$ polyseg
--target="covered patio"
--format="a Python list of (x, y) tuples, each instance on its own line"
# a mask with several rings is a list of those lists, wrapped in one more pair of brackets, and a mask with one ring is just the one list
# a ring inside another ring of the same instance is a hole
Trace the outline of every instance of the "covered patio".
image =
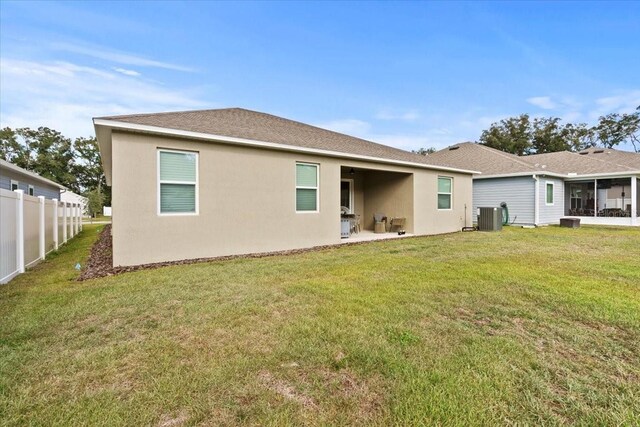
[(640, 179), (636, 176), (609, 176), (607, 177), (595, 177), (591, 179), (584, 179), (566, 180), (565, 185), (565, 215), (581, 218), (583, 223), (588, 224), (633, 225), (639, 225), (638, 221), (640, 201), (639, 185)]
[[(413, 174), (386, 170), (367, 169), (348, 165), (342, 165), (341, 170), (340, 194), (341, 220), (349, 219), (352, 225), (348, 236), (343, 235), (342, 241), (360, 241), (384, 239), (394, 237), (399, 237), (397, 231), (402, 230), (409, 234), (413, 232), (413, 196), (414, 189)], [(377, 229), (374, 219), (376, 215), (384, 217), (384, 225), (378, 224)]]

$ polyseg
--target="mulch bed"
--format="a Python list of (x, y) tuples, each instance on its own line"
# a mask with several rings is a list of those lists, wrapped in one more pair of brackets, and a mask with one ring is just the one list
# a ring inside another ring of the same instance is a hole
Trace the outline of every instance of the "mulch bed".
[[(104, 226), (96, 242), (93, 246), (91, 250), (88, 262), (77, 280), (82, 281), (97, 278), (110, 276), (133, 271), (152, 269), (168, 266), (193, 264), (197, 263), (219, 261), (248, 258), (262, 258), (275, 256), (299, 254), (346, 246), (358, 245), (377, 242), (389, 239), (381, 239), (368, 241), (352, 242), (330, 245), (325, 245), (308, 248), (270, 252), (202, 258), (191, 259), (175, 261), (153, 263), (133, 266), (119, 267), (113, 267), (111, 224)], [(402, 239), (410, 238), (423, 237), (425, 236), (407, 236)]]

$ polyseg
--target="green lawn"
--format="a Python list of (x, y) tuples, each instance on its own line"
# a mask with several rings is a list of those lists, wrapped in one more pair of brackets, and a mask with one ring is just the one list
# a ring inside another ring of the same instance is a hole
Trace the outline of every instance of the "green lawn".
[(506, 229), (499, 233), (469, 233), (389, 241), (331, 249), (297, 255), (196, 264), (150, 270), (76, 283), (75, 262), (84, 263), (100, 226), (90, 226), (52, 258), (0, 288), (0, 424), (5, 425), (346, 425), (542, 425), (640, 425), (640, 228)]

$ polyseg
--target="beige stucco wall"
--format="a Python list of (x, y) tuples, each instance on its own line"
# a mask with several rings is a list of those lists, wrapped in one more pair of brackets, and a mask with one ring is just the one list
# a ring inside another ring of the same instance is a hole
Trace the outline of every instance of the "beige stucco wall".
[(379, 213), (385, 214), (389, 220), (394, 217), (403, 217), (407, 219), (405, 228), (407, 232), (413, 233), (413, 174), (409, 173), (380, 172), (376, 171), (368, 171), (365, 173), (364, 188), (364, 228), (370, 230), (374, 230), (374, 214)]
[[(351, 166), (365, 170), (356, 184), (356, 209), (366, 213), (366, 175), (373, 175), (379, 189), (401, 187), (402, 196), (388, 195), (390, 199), (397, 198), (404, 212), (414, 211), (412, 228), (416, 234), (431, 234), (457, 231), (464, 225), (461, 206), (466, 202), (471, 207), (471, 176), (462, 174), (454, 176), (454, 210), (439, 212), (436, 208), (437, 171), (433, 171), (286, 152), (127, 133), (114, 132), (112, 138), (113, 161), (112, 165), (113, 249), (114, 265), (132, 265), (164, 261), (283, 250), (340, 243), (340, 222), (339, 211), (341, 166)], [(198, 151), (199, 155), (199, 211), (198, 215), (158, 216), (157, 148)], [(320, 200), (318, 213), (295, 213), (295, 166), (296, 160), (320, 164)], [(374, 170), (406, 173), (401, 183), (383, 185)], [(413, 195), (406, 189), (413, 185)], [(394, 215), (390, 206), (387, 213)], [(369, 190), (369, 197), (375, 197)]]

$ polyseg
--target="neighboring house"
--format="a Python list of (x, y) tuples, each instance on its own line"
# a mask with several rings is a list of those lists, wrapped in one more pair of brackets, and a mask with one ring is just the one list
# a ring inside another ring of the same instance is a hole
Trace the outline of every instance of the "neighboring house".
[(4, 160), (0, 159), (0, 188), (12, 191), (19, 189), (23, 190), (24, 194), (31, 195), (36, 197), (43, 196), (48, 199), (56, 199), (60, 200), (60, 193), (66, 191), (65, 187), (55, 182), (45, 178), (35, 173), (19, 167)]
[(525, 156), (517, 156), (478, 144), (468, 142), (454, 145), (429, 155), (430, 163), (477, 170), (482, 173), (473, 175), (473, 207), (497, 207), (503, 202), (507, 204), (511, 223), (539, 225), (559, 223), (560, 218), (568, 216), (580, 217), (585, 224), (640, 225), (638, 218), (640, 203), (640, 154), (610, 149), (591, 149), (576, 153), (566, 151)]
[(341, 205), (360, 217), (364, 230), (374, 230), (374, 213), (406, 218), (406, 233), (420, 235), (454, 232), (471, 223), (472, 171), (442, 166), (434, 166), (423, 156), (271, 115), (238, 108), (95, 118), (94, 123), (107, 183), (112, 186), (113, 226), (113, 262), (116, 267), (166, 261), (304, 248), (341, 243)]
[(82, 216), (87, 217), (89, 216), (88, 207), (88, 199), (85, 197), (77, 194), (68, 190), (61, 193), (60, 198), (61, 196), (61, 201), (80, 205), (82, 214)]

